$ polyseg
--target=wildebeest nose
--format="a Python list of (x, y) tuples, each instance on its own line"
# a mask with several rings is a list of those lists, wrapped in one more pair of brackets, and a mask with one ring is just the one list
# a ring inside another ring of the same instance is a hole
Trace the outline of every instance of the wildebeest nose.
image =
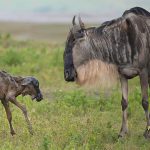
[(40, 93), (39, 92), (39, 96), (42, 100), (43, 99), (43, 95)]
[(37, 96), (37, 101), (41, 101), (43, 99), (43, 95), (40, 93), (38, 93)]
[(41, 101), (43, 99), (43, 95), (41, 94), (40, 98), (41, 96)]

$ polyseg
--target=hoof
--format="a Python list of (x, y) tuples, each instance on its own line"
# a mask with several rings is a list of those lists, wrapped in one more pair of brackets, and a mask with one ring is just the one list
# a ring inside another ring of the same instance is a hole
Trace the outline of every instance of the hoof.
[(11, 131), (11, 135), (14, 136), (16, 134), (15, 131)]
[(30, 132), (30, 135), (34, 135), (34, 133), (32, 132)]
[(28, 133), (29, 131), (30, 135), (33, 135), (34, 134), (33, 129), (30, 123), (28, 126)]
[(124, 138), (127, 133), (128, 135), (128, 130), (127, 129), (120, 131), (120, 132), (118, 136), (118, 138)]
[(150, 130), (146, 129), (143, 135), (145, 138), (146, 139), (150, 139)]
[(119, 139), (122, 139), (124, 136), (120, 134), (118, 136)]
[(119, 132), (118, 138), (120, 138), (120, 139), (125, 137), (127, 133), (128, 132), (121, 132), (120, 134)]
[(29, 130), (29, 132), (32, 136), (34, 134), (33, 130)]

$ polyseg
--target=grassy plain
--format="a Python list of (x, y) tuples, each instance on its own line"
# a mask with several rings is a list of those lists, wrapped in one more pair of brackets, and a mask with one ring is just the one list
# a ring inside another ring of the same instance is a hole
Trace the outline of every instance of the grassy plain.
[[(31, 75), (36, 77), (39, 79), (42, 92), (44, 96), (44, 100), (38, 103), (30, 99), (30, 97), (18, 97), (19, 101), (27, 106), (30, 118), (34, 131), (34, 135), (32, 136), (28, 133), (25, 121), (21, 111), (16, 108), (15, 106), (11, 105), (11, 108), (13, 116), (13, 124), (17, 134), (12, 137), (9, 132), (9, 128), (4, 109), (0, 104), (0, 150), (63, 150), (61, 149), (68, 150), (149, 150), (150, 146), (150, 141), (144, 139), (143, 134), (146, 124), (144, 112), (141, 106), (141, 99), (140, 88), (138, 79), (130, 80), (128, 117), (129, 135), (123, 139), (118, 139), (118, 134), (121, 124), (121, 108), (120, 104), (121, 98), (121, 94), (119, 88), (105, 91), (99, 90), (90, 90), (81, 88), (73, 83), (66, 83), (63, 78), (63, 53), (67, 30), (62, 27), (60, 29), (62, 34), (53, 39), (53, 35), (45, 39), (50, 42), (45, 42), (36, 36), (35, 36), (34, 40), (22, 41), (17, 41), (11, 38), (9, 34), (5, 34), (11, 29), (9, 28), (4, 31), (0, 38), (0, 68), (14, 75), (28, 76)], [(59, 33), (58, 27), (54, 25), (53, 29), (50, 27), (51, 33)], [(14, 33), (10, 32), (13, 36), (18, 35), (17, 31)], [(44, 30), (46, 28), (39, 26), (40, 30)], [(49, 29), (47, 26), (47, 33)]]
[(62, 43), (63, 40), (64, 42), (64, 36), (65, 38), (67, 36), (67, 32), (70, 26), (66, 24), (55, 24), (37, 23), (19, 22), (0, 22), (0, 33), (4, 34), (6, 33), (10, 33), (13, 37), (14, 39), (23, 41), (28, 40), (40, 41), (44, 42), (48, 42), (52, 44)]

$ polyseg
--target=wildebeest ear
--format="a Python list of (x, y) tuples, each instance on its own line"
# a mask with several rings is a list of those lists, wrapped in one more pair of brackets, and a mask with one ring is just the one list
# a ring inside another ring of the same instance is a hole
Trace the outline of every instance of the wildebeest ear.
[(23, 78), (21, 85), (25, 85), (23, 86), (30, 84), (32, 80), (29, 78), (25, 78), (24, 80)]

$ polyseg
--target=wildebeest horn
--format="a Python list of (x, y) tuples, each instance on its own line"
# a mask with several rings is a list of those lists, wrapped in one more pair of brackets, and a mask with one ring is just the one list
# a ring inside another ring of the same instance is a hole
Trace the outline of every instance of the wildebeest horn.
[(81, 28), (81, 29), (85, 29), (85, 26), (81, 19), (80, 14), (78, 18), (79, 20), (79, 24)]
[(76, 16), (74, 16), (72, 22), (73, 26), (76, 25), (75, 20)]

